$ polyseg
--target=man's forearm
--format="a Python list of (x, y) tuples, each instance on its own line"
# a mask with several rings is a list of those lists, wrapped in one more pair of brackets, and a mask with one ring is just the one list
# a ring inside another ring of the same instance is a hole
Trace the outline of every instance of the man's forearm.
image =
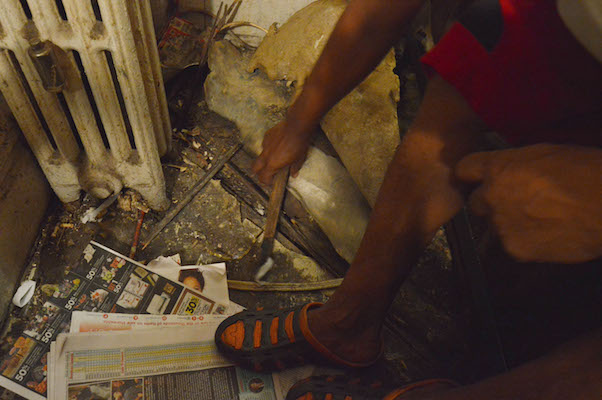
[(262, 183), (269, 184), (277, 170), (287, 165), (291, 165), (291, 172), (294, 176), (304, 162), (313, 135), (322, 117), (344, 96), (372, 71), (398, 38), (408, 22), (415, 14), (424, 0), (351, 0), (334, 29), (321, 55), (308, 78), (300, 95), (288, 111), (286, 119), (266, 132), (262, 144), (263, 150), (254, 164), (253, 169)]
[(339, 20), (312, 72), (306, 82), (303, 91), (289, 111), (289, 120), (302, 124), (308, 127), (316, 125), (324, 114), (368, 75), (378, 64), (393, 45), (400, 37), (404, 29), (420, 8), (424, 0), (352, 0)]

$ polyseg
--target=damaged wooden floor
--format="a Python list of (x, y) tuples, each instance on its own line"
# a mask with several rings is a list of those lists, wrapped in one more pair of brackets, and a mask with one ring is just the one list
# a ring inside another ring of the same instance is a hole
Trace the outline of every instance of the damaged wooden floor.
[[(386, 352), (382, 362), (363, 373), (401, 382), (435, 376), (447, 376), (468, 382), (479, 373), (469, 334), (470, 311), (462, 294), (464, 290), (452, 264), (451, 255), (444, 232), (440, 231), (417, 267), (401, 289), (385, 323)], [(241, 150), (219, 172), (215, 177), (145, 249), (137, 251), (136, 259), (145, 263), (161, 255), (179, 254), (183, 265), (203, 264), (223, 261), (227, 263), (229, 279), (250, 281), (257, 267), (257, 241), (264, 223), (268, 191), (256, 181), (250, 171), (252, 159)], [(33, 301), (21, 310), (13, 309), (5, 332), (2, 351), (7, 352), (11, 331), (19, 331), (27, 319), (36, 312), (55, 288), (67, 266), (75, 266), (85, 245), (93, 239), (123, 254), (129, 253), (139, 214), (125, 195), (108, 210), (100, 222), (81, 224), (80, 219), (84, 212), (100, 203), (86, 196), (79, 204), (55, 205), (41, 234), (26, 273), (38, 282), (38, 290)], [(348, 264), (337, 253), (316, 224), (294, 197), (289, 195), (286, 199), (278, 233), (275, 257), (276, 265), (265, 280), (272, 282), (318, 282), (343, 276)], [(206, 110), (204, 103), (200, 102), (194, 111), (197, 122), (185, 129), (174, 133), (174, 152), (163, 162), (169, 195), (175, 205), (186, 193), (226, 151), (238, 142), (237, 131), (231, 123)], [(310, 301), (326, 301), (332, 291), (326, 290), (307, 292), (251, 292), (230, 290), (230, 299), (248, 308), (268, 308), (293, 306)], [(141, 239), (142, 243), (165, 213), (150, 212), (144, 220)]]

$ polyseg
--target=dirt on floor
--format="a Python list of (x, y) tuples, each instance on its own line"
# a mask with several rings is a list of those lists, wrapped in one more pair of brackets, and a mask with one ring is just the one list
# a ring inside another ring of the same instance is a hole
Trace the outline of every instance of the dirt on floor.
[[(450, 356), (441, 363), (440, 354), (462, 355), (467, 358), (468, 343), (462, 340), (458, 318), (464, 311), (454, 304), (457, 288), (452, 278), (451, 257), (444, 233), (440, 232), (422, 261), (400, 293), (391, 313), (392, 317), (385, 332), (387, 347), (383, 362), (369, 373), (379, 375), (386, 374), (401, 382), (451, 370)], [(142, 248), (149, 233), (165, 214), (151, 211), (144, 218), (139, 249), (135, 258), (144, 264), (159, 256), (181, 255), (182, 265), (206, 264), (222, 261), (227, 263), (228, 279), (251, 280), (258, 266), (258, 245), (262, 232), (261, 215), (265, 213), (265, 203), (246, 201), (230, 186), (224, 185), (228, 178), (222, 170), (146, 248)], [(56, 289), (64, 274), (76, 265), (84, 248), (90, 240), (95, 240), (123, 254), (129, 254), (140, 213), (140, 199), (133, 192), (125, 192), (96, 222), (82, 223), (81, 216), (102, 202), (86, 195), (77, 203), (64, 205), (55, 202), (40, 233), (25, 274), (38, 282), (38, 289), (32, 301), (22, 309), (13, 308), (5, 325), (4, 337), (23, 328), (24, 324)], [(200, 101), (194, 109), (195, 119), (188, 128), (174, 132), (174, 149), (163, 165), (172, 204), (177, 204), (187, 192), (211, 167), (223, 152), (237, 142), (237, 130), (231, 123), (206, 110), (204, 103)], [(271, 282), (306, 282), (327, 280), (341, 275), (340, 269), (324, 268), (303, 250), (309, 245), (295, 237), (279, 234), (274, 256), (275, 266), (265, 279)], [(313, 301), (326, 301), (332, 290), (308, 292), (257, 292), (230, 291), (231, 300), (248, 308), (274, 308), (287, 307)], [(292, 226), (311, 225), (311, 218), (291, 199), (287, 199), (287, 214)], [(268, 192), (247, 172), (251, 159), (242, 152), (232, 164), (252, 185), (253, 190)], [(328, 246), (323, 236), (315, 240), (317, 246)], [(6, 353), (10, 348), (5, 340), (2, 350)]]

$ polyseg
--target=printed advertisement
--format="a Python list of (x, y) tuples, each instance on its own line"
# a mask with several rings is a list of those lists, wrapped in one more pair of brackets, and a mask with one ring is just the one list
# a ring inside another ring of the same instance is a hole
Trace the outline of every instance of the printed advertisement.
[(235, 367), (224, 367), (212, 369), (158, 375), (129, 379), (121, 379), (68, 385), (67, 400), (78, 400), (82, 399), (107, 400), (197, 400), (201, 399), (208, 400), (276, 400), (271, 375), (256, 374), (248, 380), (242, 380), (246, 372)]
[(170, 400), (174, 399), (207, 400), (281, 400), (288, 389), (274, 384), (277, 374), (266, 374), (249, 371), (233, 366), (218, 353), (213, 340), (214, 331), (223, 317), (206, 324), (180, 328), (143, 329), (124, 332), (80, 333), (60, 336), (50, 355), (54, 368), (50, 378), (52, 384), (49, 389), (50, 398), (60, 400), (85, 399), (137, 399)]
[(72, 311), (81, 311), (103, 313), (149, 314), (173, 314), (193, 316), (224, 313), (227, 307), (187, 287), (148, 270), (142, 265), (95, 242), (90, 242), (85, 249), (77, 266), (67, 273), (52, 296), (35, 312), (35, 316), (27, 325), (21, 334), (7, 339), (12, 347), (0, 362), (0, 385), (28, 399), (43, 399), (47, 391), (47, 355), (50, 344), (60, 333), (69, 331)]

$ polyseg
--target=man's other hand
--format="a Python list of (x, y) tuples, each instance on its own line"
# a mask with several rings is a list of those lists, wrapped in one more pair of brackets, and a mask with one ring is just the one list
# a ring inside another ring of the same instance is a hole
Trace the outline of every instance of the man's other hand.
[(285, 120), (272, 128), (266, 132), (262, 144), (263, 150), (253, 165), (253, 171), (257, 174), (259, 181), (267, 185), (271, 183), (276, 172), (280, 169), (287, 166), (291, 166), (291, 175), (296, 176), (299, 170), (305, 161), (310, 144), (314, 129), (300, 128), (295, 123)]
[(469, 204), (475, 214), (487, 216), (498, 233), (505, 248), (513, 256), (522, 261), (576, 263), (588, 261), (602, 256), (602, 149), (572, 146), (540, 144), (516, 149), (470, 154), (457, 164), (456, 175), (462, 181), (478, 185), (470, 196)]

